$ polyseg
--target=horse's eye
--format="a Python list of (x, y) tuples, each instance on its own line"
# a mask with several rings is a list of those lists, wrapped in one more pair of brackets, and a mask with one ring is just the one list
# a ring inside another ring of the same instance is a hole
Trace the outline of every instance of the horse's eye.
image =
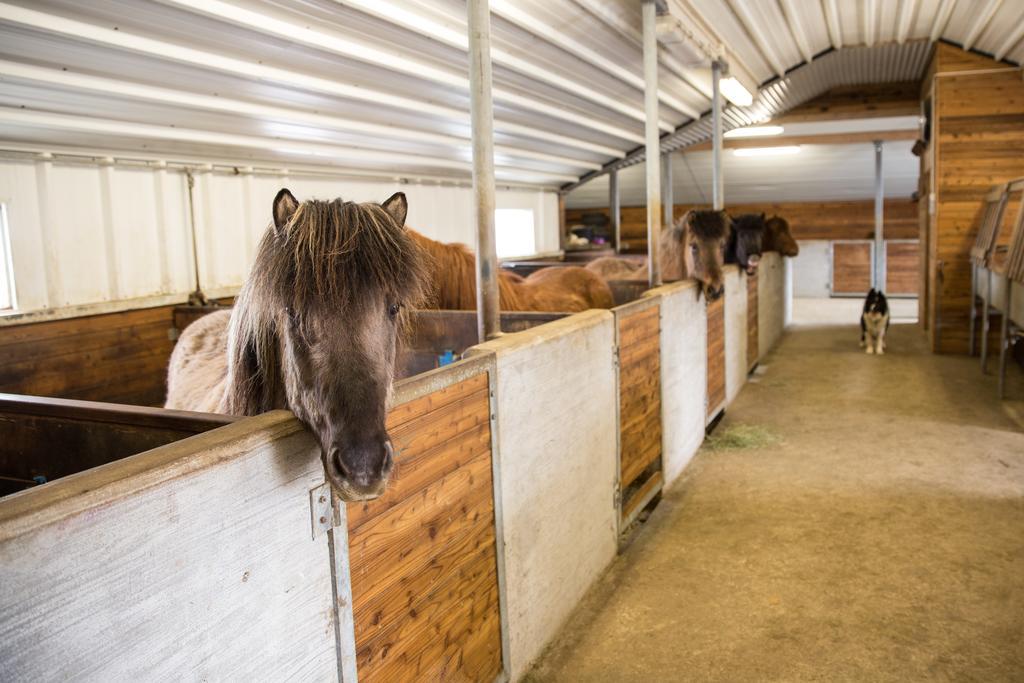
[(695, 245), (691, 245), (691, 250), (695, 255), (698, 251), (698, 246), (694, 244)]
[(391, 318), (396, 318), (400, 310), (400, 304), (392, 304), (389, 308), (389, 314)]

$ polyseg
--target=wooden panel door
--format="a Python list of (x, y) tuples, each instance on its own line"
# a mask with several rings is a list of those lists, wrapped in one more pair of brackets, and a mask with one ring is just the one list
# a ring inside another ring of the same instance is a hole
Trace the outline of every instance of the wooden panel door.
[(375, 500), (347, 505), (352, 597), (359, 681), (466, 680), (492, 681), (502, 670), (492, 479), (489, 386), (486, 372), (391, 409), (386, 425), (397, 448), (394, 477), (386, 492)]
[(873, 243), (869, 241), (853, 241), (847, 242), (837, 241), (832, 243), (832, 296), (842, 296), (865, 295), (872, 286), (873, 248)]
[(715, 301), (708, 304), (707, 309), (707, 418), (709, 422), (724, 406), (726, 394), (724, 297), (720, 297)]
[(885, 293), (890, 296), (899, 295), (916, 296), (919, 290), (920, 270), (920, 249), (918, 240), (903, 241), (886, 241), (886, 280)]
[(617, 315), (620, 362), (619, 376), (620, 424), (620, 471), (621, 515), (624, 528), (662, 483), (661, 463), (662, 443), (660, 361), (660, 310), (658, 305), (650, 305), (638, 311)]

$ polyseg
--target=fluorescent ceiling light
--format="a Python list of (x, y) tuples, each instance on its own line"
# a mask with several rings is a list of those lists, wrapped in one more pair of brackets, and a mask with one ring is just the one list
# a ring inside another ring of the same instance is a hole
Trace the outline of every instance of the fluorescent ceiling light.
[(781, 155), (791, 155), (801, 152), (800, 146), (776, 146), (777, 147), (742, 148), (734, 150), (734, 155), (741, 157), (758, 156)]
[(781, 126), (749, 126), (747, 127), (737, 128), (724, 133), (724, 138), (748, 138), (774, 136), (782, 134), (785, 129)]
[(734, 77), (727, 77), (720, 80), (719, 84), (722, 95), (733, 104), (744, 107), (752, 104), (753, 100), (753, 95)]

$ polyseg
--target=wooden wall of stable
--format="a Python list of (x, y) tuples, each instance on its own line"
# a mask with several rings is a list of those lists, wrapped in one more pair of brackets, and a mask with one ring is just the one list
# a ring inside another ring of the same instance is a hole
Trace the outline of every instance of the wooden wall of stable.
[(921, 226), (928, 246), (927, 259), (928, 320), (933, 351), (963, 353), (968, 350), (970, 298), (970, 268), (968, 253), (974, 241), (983, 198), (992, 186), (1024, 175), (1024, 84), (1020, 69), (940, 42), (936, 48), (922, 94), (932, 100), (932, 141), (922, 161), (923, 169), (931, 168), (932, 190), (935, 194), (935, 214)]
[[(874, 200), (854, 201), (800, 202), (761, 204), (739, 204), (727, 206), (727, 210), (732, 214), (755, 213), (779, 214), (789, 221), (792, 234), (798, 240), (872, 239), (874, 235)], [(884, 234), (887, 239), (915, 239), (919, 236), (917, 202), (907, 199), (889, 199), (884, 204)], [(630, 251), (646, 251), (646, 206), (632, 206), (621, 208), (621, 232), (624, 242)], [(607, 208), (570, 209), (566, 212), (568, 225), (580, 221), (585, 213), (609, 214)], [(689, 205), (676, 205), (673, 211), (677, 218), (694, 206)]]
[(141, 405), (161, 405), (165, 398), (165, 377), (167, 364), (172, 348), (173, 305), (153, 308), (5, 326), (0, 327), (0, 386), (1, 392)]

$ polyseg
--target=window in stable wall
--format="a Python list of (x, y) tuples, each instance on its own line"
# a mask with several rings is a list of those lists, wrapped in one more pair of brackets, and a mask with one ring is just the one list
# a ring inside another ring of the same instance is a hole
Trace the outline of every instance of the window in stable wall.
[(531, 255), (536, 253), (536, 237), (534, 219), (534, 211), (530, 209), (497, 209), (495, 215), (496, 250), (498, 258), (505, 258)]
[(0, 203), (0, 312), (14, 310), (16, 306), (13, 271), (7, 217), (6, 205)]

